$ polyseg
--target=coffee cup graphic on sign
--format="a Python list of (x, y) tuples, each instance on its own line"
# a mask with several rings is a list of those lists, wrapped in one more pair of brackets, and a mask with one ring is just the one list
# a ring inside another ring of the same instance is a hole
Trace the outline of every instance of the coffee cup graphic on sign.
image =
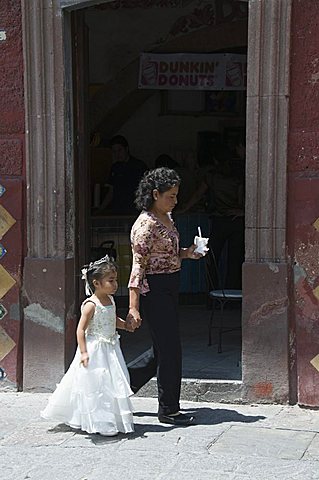
[(241, 87), (243, 83), (242, 74), (241, 63), (237, 62), (227, 62), (226, 67), (226, 85), (230, 87)]
[(157, 81), (158, 73), (158, 66), (156, 62), (150, 61), (147, 61), (143, 62), (142, 67), (141, 82), (143, 86), (151, 86), (156, 85)]

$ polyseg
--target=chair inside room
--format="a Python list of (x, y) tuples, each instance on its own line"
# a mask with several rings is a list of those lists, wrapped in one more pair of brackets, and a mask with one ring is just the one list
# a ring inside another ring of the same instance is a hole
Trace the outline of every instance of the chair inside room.
[[(206, 256), (206, 273), (209, 299), (212, 307), (208, 327), (208, 346), (212, 346), (212, 333), (213, 329), (217, 329), (218, 341), (217, 339), (218, 353), (222, 353), (222, 339), (224, 333), (230, 332), (241, 328), (241, 325), (235, 327), (224, 325), (225, 319), (224, 311), (226, 304), (233, 302), (242, 302), (242, 290), (230, 289), (224, 288), (224, 278), (225, 278), (223, 266), (217, 265), (216, 259), (213, 251), (210, 249)], [(218, 316), (214, 314), (219, 306)], [(216, 324), (213, 322), (216, 317), (217, 319)], [(225, 262), (219, 262), (223, 264)]]

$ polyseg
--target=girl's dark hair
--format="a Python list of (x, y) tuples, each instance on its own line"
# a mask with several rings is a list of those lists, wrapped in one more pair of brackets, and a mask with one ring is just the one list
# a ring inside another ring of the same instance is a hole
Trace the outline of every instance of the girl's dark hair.
[(117, 267), (113, 258), (107, 255), (101, 259), (90, 263), (91, 264), (83, 266), (82, 272), (86, 269), (86, 278), (84, 277), (93, 293), (95, 289), (93, 282), (95, 280), (101, 281), (105, 276), (113, 272), (117, 272)]
[(155, 189), (159, 191), (159, 193), (163, 193), (180, 184), (181, 179), (175, 170), (165, 167), (161, 167), (146, 172), (142, 178), (136, 191), (136, 195), (135, 202), (137, 209), (141, 211), (150, 209), (154, 202), (153, 191)]

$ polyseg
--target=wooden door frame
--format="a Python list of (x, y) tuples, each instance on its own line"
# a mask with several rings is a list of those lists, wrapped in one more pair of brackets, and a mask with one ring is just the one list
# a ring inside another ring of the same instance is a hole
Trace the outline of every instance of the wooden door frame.
[[(89, 261), (89, 239), (90, 225), (89, 221), (90, 211), (90, 185), (89, 180), (90, 176), (89, 153), (88, 110), (88, 73), (86, 66), (88, 63), (88, 30), (84, 20), (84, 12), (71, 12), (71, 31), (72, 49), (71, 53), (72, 63), (72, 76), (74, 115), (73, 119), (74, 129), (74, 173), (75, 179), (74, 184), (75, 206), (75, 278), (77, 279), (75, 287), (76, 301), (76, 305), (80, 305), (85, 298), (83, 286), (83, 281), (79, 273), (83, 265)], [(78, 307), (77, 314), (80, 315), (80, 307)]]

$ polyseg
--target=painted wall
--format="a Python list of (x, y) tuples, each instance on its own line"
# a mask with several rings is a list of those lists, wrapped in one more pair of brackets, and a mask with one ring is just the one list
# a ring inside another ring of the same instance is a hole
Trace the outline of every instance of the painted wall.
[(296, 380), (298, 402), (305, 405), (319, 406), (319, 108), (319, 42), (318, 19), (318, 3), (311, 0), (294, 0), (292, 16), (291, 87), (288, 173), (289, 191), (288, 205), (289, 249), (290, 258), (293, 269), (293, 279), (294, 283), (290, 332), (290, 343), (292, 350), (291, 363), (292, 381)]
[(23, 228), (24, 212), (23, 208), (24, 200), (23, 196), (24, 176), (24, 93), (21, 12), (20, 2), (2, 1), (0, 5), (0, 52), (1, 64), (0, 87), (0, 233), (0, 366), (7, 372), (7, 380), (0, 382), (0, 387), (21, 385), (21, 340), (22, 330), (20, 320), (20, 290), (22, 270), (23, 248)]

